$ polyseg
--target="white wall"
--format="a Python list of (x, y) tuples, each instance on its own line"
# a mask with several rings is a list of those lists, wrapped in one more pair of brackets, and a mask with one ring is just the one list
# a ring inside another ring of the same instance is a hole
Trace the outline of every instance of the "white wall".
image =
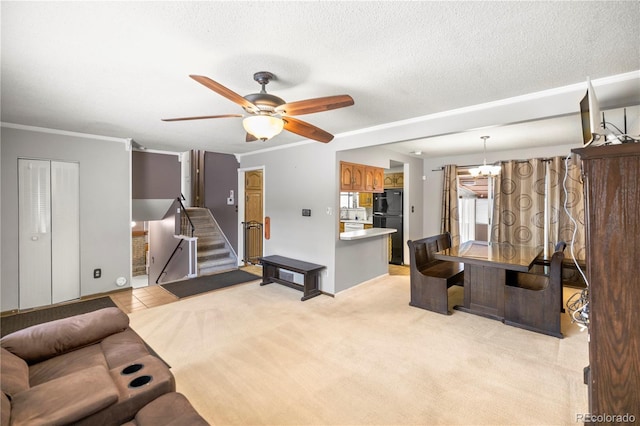
[[(50, 133), (2, 126), (1, 133), (1, 218), (1, 311), (18, 309), (18, 255), (17, 158), (50, 159), (80, 163), (80, 264), (81, 296), (111, 291), (117, 289), (115, 282), (118, 277), (125, 277), (129, 281), (131, 274), (131, 233), (130, 222), (131, 208), (130, 175), (130, 154), (123, 139), (95, 138), (76, 134)], [(102, 268), (102, 278), (93, 279), (94, 268)]]
[[(409, 215), (407, 222), (408, 231), (404, 237), (422, 235), (422, 160), (377, 147), (339, 152), (340, 142), (336, 139), (329, 144), (314, 143), (300, 144), (290, 148), (279, 149), (240, 156), (240, 169), (264, 167), (265, 210), (264, 215), (271, 218), (271, 239), (264, 242), (264, 255), (277, 254), (327, 266), (322, 274), (320, 286), (322, 291), (333, 294), (388, 272), (386, 258), (381, 258), (386, 251), (386, 241), (380, 237), (355, 241), (339, 241), (339, 160), (387, 168), (391, 160), (410, 164), (410, 177), (404, 179), (414, 212)], [(303, 217), (301, 211), (304, 207), (312, 210), (311, 217)]]
[[(334, 293), (334, 263), (335, 241), (338, 229), (338, 197), (335, 189), (338, 185), (337, 174), (335, 170), (335, 151), (327, 145), (320, 143), (298, 145), (291, 148), (274, 150), (255, 155), (243, 155), (240, 159), (240, 169), (264, 166), (264, 216), (270, 217), (271, 224), (270, 231), (271, 238), (264, 243), (264, 255), (280, 255), (326, 266), (320, 277), (320, 290), (330, 293)], [(302, 209), (311, 209), (311, 217), (302, 217)], [(327, 214), (327, 208), (331, 208), (331, 214)]]

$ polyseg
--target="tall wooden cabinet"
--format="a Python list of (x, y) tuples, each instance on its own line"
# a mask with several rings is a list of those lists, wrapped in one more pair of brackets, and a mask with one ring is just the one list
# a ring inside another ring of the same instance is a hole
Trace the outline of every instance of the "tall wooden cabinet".
[(586, 376), (589, 389), (589, 410), (592, 415), (631, 415), (640, 420), (640, 143), (581, 148), (572, 150), (581, 157), (584, 177), (587, 256), (587, 275), (589, 282), (589, 334), (589, 371)]

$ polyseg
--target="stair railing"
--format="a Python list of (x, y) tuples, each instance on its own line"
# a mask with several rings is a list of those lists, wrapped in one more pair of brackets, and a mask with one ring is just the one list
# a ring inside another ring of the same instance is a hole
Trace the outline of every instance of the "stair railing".
[(185, 207), (182, 202), (181, 198), (184, 199), (184, 197), (181, 193), (181, 197), (176, 198), (180, 206), (180, 231), (182, 235), (188, 235), (183, 231), (190, 229), (190, 235), (187, 236), (193, 237), (195, 229), (194, 225)]
[(181, 244), (185, 240), (181, 239), (180, 239), (177, 245), (173, 251), (171, 255), (165, 264), (161, 272), (158, 276), (155, 282), (158, 284), (160, 279), (165, 272), (169, 264), (178, 250), (178, 249), (182, 250)]
[[(185, 235), (185, 229), (189, 232), (191, 238), (193, 238), (195, 230), (195, 227), (182, 201), (185, 197), (181, 194), (181, 196), (176, 198), (179, 204), (180, 208), (180, 231), (181, 235)], [(183, 250), (181, 246), (184, 240), (185, 239), (180, 239), (178, 243), (172, 253), (163, 267), (155, 282), (158, 284), (161, 278), (166, 272), (168, 266), (178, 251), (178, 249)], [(189, 276), (194, 275), (193, 268), (190, 261), (189, 272)], [(191, 244), (190, 246), (190, 253), (191, 251)]]

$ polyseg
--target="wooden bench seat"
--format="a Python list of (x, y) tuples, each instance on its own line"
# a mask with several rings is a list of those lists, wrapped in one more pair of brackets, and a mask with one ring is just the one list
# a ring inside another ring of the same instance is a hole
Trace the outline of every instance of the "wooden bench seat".
[[(263, 274), (261, 286), (274, 282), (299, 290), (303, 291), (303, 296), (300, 300), (304, 301), (323, 293), (319, 289), (319, 273), (325, 266), (277, 255), (270, 255), (272, 256), (260, 257), (263, 269)], [(280, 269), (287, 271), (299, 273), (304, 276), (304, 284), (299, 284), (281, 277)]]
[(410, 268), (411, 298), (409, 305), (444, 314), (450, 314), (448, 307), (448, 288), (454, 285), (464, 285), (464, 263), (444, 261), (434, 259), (434, 253), (451, 247), (451, 238), (449, 232), (413, 241), (408, 241), (410, 256)]
[(506, 278), (505, 295), (505, 307), (504, 320), (505, 324), (557, 337), (562, 339), (561, 326), (562, 298), (562, 266), (564, 255), (562, 251), (556, 251), (552, 257), (548, 275), (543, 275), (532, 273), (525, 273), (513, 271), (508, 271)]

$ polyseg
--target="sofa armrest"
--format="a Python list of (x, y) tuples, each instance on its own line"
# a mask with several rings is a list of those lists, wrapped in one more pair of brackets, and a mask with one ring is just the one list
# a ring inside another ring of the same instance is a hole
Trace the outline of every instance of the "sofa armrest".
[(58, 378), (31, 388), (15, 395), (11, 402), (11, 419), (12, 425), (41, 425), (67, 424), (77, 421), (109, 406), (118, 400), (118, 390), (105, 366), (96, 366)]
[(0, 346), (20, 357), (30, 365), (76, 349), (98, 342), (112, 334), (124, 331), (129, 326), (129, 317), (119, 309), (114, 307), (102, 309), (88, 313), (35, 325), (12, 333), (0, 339)]

